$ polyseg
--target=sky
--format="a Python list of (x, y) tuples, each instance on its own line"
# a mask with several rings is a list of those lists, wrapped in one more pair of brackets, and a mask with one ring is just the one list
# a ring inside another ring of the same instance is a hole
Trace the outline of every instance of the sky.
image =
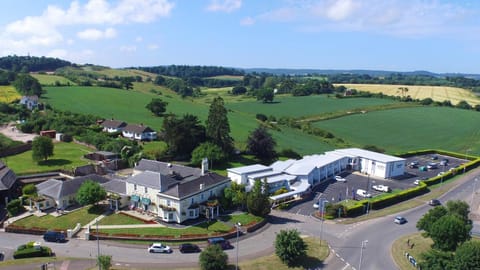
[(113, 68), (168, 65), (208, 65), (242, 68), (357, 69), (400, 71), (423, 70), (440, 73), (469, 73), (480, 74), (480, 1), (444, 0), (74, 0), (2, 0), (2, 8), (0, 12), (0, 56), (23, 55), (56, 57), (79, 64), (92, 64), (108, 66)]

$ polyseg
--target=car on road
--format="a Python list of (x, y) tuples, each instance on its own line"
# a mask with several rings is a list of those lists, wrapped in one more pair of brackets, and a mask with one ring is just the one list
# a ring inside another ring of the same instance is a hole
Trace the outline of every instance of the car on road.
[(222, 237), (213, 237), (215, 238), (210, 238), (207, 240), (208, 244), (208, 245), (212, 245), (216, 244), (220, 245), (220, 247), (224, 250), (233, 248), (233, 247), (228, 240), (227, 240)]
[(56, 242), (60, 243), (61, 242), (65, 242), (66, 240), (65, 236), (63, 232), (53, 231), (47, 231), (43, 236), (44, 241), (49, 242)]
[(372, 189), (383, 192), (389, 192), (392, 190), (388, 187), (390, 186), (383, 185), (379, 184), (381, 185), (374, 185), (373, 184)]
[(346, 179), (338, 175), (336, 177), (335, 175), (335, 180), (339, 182), (346, 182)]
[(396, 216), (394, 220), (394, 223), (402, 225), (400, 224), (403, 224), (407, 222), (407, 221), (404, 217), (400, 216)]
[(161, 243), (152, 243), (148, 248), (148, 252), (151, 253), (172, 253), (173, 251), (170, 247)]
[(431, 200), (427, 203), (431, 206), (436, 206), (441, 205), (441, 202), (437, 199), (433, 199)]
[(366, 198), (370, 198), (373, 196), (365, 190), (361, 189), (357, 189), (356, 194), (362, 197)]
[(181, 253), (196, 253), (201, 251), (201, 250), (197, 245), (189, 243), (184, 243), (179, 246), (179, 249)]

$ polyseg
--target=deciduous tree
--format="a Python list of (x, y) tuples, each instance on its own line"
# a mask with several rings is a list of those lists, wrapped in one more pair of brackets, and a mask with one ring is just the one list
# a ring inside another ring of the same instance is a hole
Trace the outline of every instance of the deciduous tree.
[(77, 202), (81, 204), (82, 205), (95, 204), (102, 200), (106, 198), (106, 192), (104, 188), (98, 183), (91, 180), (86, 180), (80, 187), (77, 192), (76, 197)]
[(252, 131), (247, 140), (247, 151), (255, 156), (259, 159), (265, 162), (269, 162), (276, 158), (277, 154), (275, 151), (276, 142), (267, 130), (262, 126), (260, 126), (253, 131)]
[(422, 230), (424, 230), (424, 236), (428, 237), (431, 230), (432, 225), (440, 218), (447, 214), (448, 213), (447, 209), (443, 206), (438, 206), (431, 209), (423, 216), (418, 221), (416, 225), (417, 229)]
[(178, 118), (174, 115), (170, 115), (163, 120), (164, 139), (168, 146), (168, 150), (170, 154), (180, 157), (190, 157), (191, 153), (197, 146), (205, 141), (205, 127), (200, 124), (200, 122), (196, 116), (189, 114), (185, 114), (182, 118)]
[(206, 142), (201, 144), (193, 150), (192, 155), (191, 163), (195, 165), (196, 165), (200, 164), (203, 159), (204, 158), (208, 158), (208, 159), (211, 163), (212, 164), (220, 164), (224, 162), (226, 158), (226, 156), (222, 149), (217, 145), (210, 142)]
[(307, 245), (300, 236), (299, 232), (295, 229), (291, 230), (282, 230), (277, 234), (275, 242), (275, 252), (282, 262), (290, 266), (294, 265), (300, 258), (306, 255)]
[(146, 106), (146, 108), (150, 110), (153, 114), (157, 116), (161, 116), (164, 114), (166, 110), (166, 106), (169, 104), (161, 99), (157, 98), (153, 98)]
[(257, 216), (264, 217), (270, 213), (271, 208), (271, 204), (269, 198), (268, 189), (268, 185), (265, 178), (264, 181), (256, 180), (254, 186), (251, 191), (247, 195), (247, 205), (248, 211), (252, 214)]
[(470, 239), (469, 231), (464, 222), (460, 218), (452, 214), (448, 214), (441, 217), (435, 222), (432, 225), (429, 234), (434, 243), (432, 247), (439, 249), (443, 251), (454, 251), (458, 245)]
[(35, 137), (32, 143), (32, 156), (33, 160), (38, 161), (44, 160), (46, 161), (49, 157), (54, 155), (54, 146), (51, 138), (50, 137), (42, 136), (39, 136)]
[(217, 243), (216, 245), (211, 245), (206, 248), (201, 252), (199, 257), (200, 265), (202, 270), (222, 270), (227, 269), (228, 257), (228, 256)]
[(480, 269), (480, 242), (476, 241), (467, 241), (462, 244), (456, 249), (455, 254), (455, 269)]
[(428, 251), (421, 254), (421, 259), (419, 263), (420, 269), (425, 270), (456, 270), (453, 260), (453, 255), (451, 252), (447, 252), (434, 249)]

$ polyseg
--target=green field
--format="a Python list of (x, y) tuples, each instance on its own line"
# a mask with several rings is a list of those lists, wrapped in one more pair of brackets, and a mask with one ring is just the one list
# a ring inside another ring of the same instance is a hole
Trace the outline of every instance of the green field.
[(0, 85), (0, 102), (6, 103), (10, 103), (16, 100), (20, 100), (21, 99), (21, 95), (17, 92), (13, 86), (8, 85), (6, 86)]
[(472, 111), (441, 107), (416, 107), (412, 108), (370, 112), (315, 123), (314, 126), (330, 131), (337, 136), (360, 146), (368, 144), (377, 146), (386, 149), (388, 153), (403, 152), (408, 150), (429, 149), (442, 149), (463, 153), (467, 148), (477, 154), (480, 150), (480, 113)]
[(32, 151), (28, 151), (17, 155), (2, 158), (2, 161), (18, 175), (20, 175), (45, 172), (62, 169), (66, 170), (70, 170), (75, 167), (85, 165), (89, 163), (89, 161), (83, 158), (83, 155), (92, 151), (93, 150), (79, 144), (59, 142), (54, 144), (54, 156), (50, 157), (46, 162), (43, 161), (39, 164), (32, 160)]
[(62, 76), (53, 75), (43, 74), (31, 74), (31, 76), (37, 79), (42, 86), (52, 86), (56, 84), (56, 82), (60, 83), (62, 85), (75, 85), (77, 84), (73, 82), (66, 78)]

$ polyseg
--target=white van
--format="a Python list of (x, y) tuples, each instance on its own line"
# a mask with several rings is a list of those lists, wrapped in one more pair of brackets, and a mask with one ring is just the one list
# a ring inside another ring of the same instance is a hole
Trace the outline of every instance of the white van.
[(370, 198), (372, 197), (371, 194), (367, 193), (367, 191), (362, 189), (357, 189), (356, 192), (357, 195), (365, 198)]

